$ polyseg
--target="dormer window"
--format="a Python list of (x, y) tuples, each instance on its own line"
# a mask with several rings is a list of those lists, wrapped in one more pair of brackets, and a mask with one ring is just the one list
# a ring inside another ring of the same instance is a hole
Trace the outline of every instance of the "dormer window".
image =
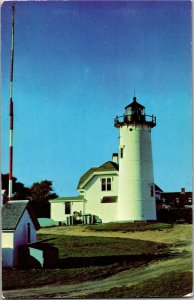
[(101, 190), (104, 191), (110, 191), (111, 189), (111, 178), (102, 178), (101, 183)]

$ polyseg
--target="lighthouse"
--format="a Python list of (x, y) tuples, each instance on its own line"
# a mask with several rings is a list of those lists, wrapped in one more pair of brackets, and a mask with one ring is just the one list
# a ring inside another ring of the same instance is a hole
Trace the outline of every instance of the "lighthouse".
[(133, 101), (125, 107), (125, 111), (123, 116), (115, 118), (115, 127), (119, 129), (119, 170), (118, 193), (118, 209), (117, 214), (118, 221), (135, 221), (156, 220), (156, 208), (155, 197), (152, 154), (151, 133), (152, 128), (156, 126), (156, 118), (152, 115), (146, 115), (144, 106), (137, 102), (136, 97), (133, 97)]

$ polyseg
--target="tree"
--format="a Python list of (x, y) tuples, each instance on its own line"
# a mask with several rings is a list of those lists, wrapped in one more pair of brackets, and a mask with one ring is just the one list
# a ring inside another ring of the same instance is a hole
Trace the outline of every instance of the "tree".
[(30, 199), (33, 201), (43, 202), (47, 202), (48, 200), (53, 199), (59, 196), (55, 193), (52, 193), (53, 190), (52, 185), (52, 181), (44, 180), (44, 181), (33, 183), (32, 187), (30, 188), (31, 192)]
[[(24, 183), (18, 182), (16, 177), (13, 177), (13, 199), (16, 200), (30, 200), (30, 203), (33, 209), (36, 216), (39, 217), (50, 217), (50, 204), (48, 200), (53, 199), (58, 197), (57, 193), (53, 193), (52, 181), (50, 181), (46, 180), (34, 183), (33, 184), (30, 188), (25, 187)], [(2, 189), (6, 191), (8, 196), (9, 176), (9, 174), (3, 174), (1, 175), (2, 183)]]
[[(30, 189), (24, 186), (24, 184), (20, 182), (18, 182), (16, 177), (14, 177), (12, 178), (13, 186), (13, 199), (16, 200), (24, 200), (29, 199), (30, 191)], [(2, 186), (2, 188), (4, 191), (5, 189), (8, 196), (9, 178), (9, 174), (1, 174)]]
[(52, 181), (45, 180), (43, 181), (34, 183), (30, 189), (30, 200), (33, 208), (35, 212), (37, 217), (50, 217), (50, 204), (48, 200), (53, 199), (58, 197), (59, 196), (55, 193), (53, 193), (52, 182)]

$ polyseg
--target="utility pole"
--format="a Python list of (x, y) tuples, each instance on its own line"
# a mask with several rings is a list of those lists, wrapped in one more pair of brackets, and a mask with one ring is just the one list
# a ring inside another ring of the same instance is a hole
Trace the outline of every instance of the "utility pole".
[(14, 17), (15, 7), (13, 3), (12, 8), (12, 23), (11, 42), (11, 56), (10, 75), (10, 107), (9, 111), (10, 121), (10, 130), (9, 135), (10, 139), (9, 150), (9, 184), (8, 201), (12, 200), (13, 194), (12, 187), (13, 189), (13, 173), (12, 175), (13, 169), (13, 115), (14, 117), (13, 110), (13, 97), (12, 99), (13, 91), (13, 75), (14, 57)]

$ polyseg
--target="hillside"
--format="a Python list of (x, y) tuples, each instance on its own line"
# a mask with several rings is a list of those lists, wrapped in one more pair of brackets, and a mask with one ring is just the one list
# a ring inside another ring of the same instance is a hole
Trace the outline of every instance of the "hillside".
[[(25, 276), (32, 279), (37, 278), (33, 287), (27, 286), (18, 288), (17, 286), (11, 290), (4, 289), (4, 297), (24, 298), (30, 297), (35, 298), (47, 297), (54, 298), (70, 298), (74, 297), (81, 298), (86, 298), (91, 296), (111, 298), (113, 294), (125, 297), (130, 297), (136, 295), (150, 297), (158, 293), (158, 296), (182, 296), (192, 291), (192, 225), (175, 225), (174, 227), (161, 230), (138, 232), (116, 232), (94, 231), (82, 226), (41, 229), (39, 235), (40, 239), (51, 237), (54, 235), (69, 240), (71, 246), (76, 246), (76, 241), (86, 243), (88, 247), (82, 249), (82, 251), (87, 251), (95, 249), (95, 238), (96, 240), (96, 254), (99, 255), (101, 240), (110, 241), (107, 245), (104, 243), (105, 250), (108, 245), (114, 254), (114, 247), (111, 248), (111, 240), (106, 240), (106, 238), (112, 239), (112, 243), (118, 244), (115, 249), (119, 250), (119, 242), (122, 246), (126, 242), (126, 246), (125, 250), (136, 244), (137, 248), (133, 248), (133, 255), (141, 248), (142, 253), (151, 250), (152, 254), (157, 251), (169, 251), (170, 245), (170, 252), (175, 255), (158, 260), (152, 260), (130, 268), (130, 264), (126, 264), (124, 270), (122, 264), (98, 266), (74, 269), (36, 270), (21, 270), (20, 273), (8, 272), (6, 277), (10, 282), (23, 271), (23, 276), (19, 279), (24, 280)], [(78, 246), (76, 256), (83, 255)], [(170, 287), (176, 285), (177, 289), (173, 291)], [(150, 280), (153, 280), (153, 290), (150, 285)], [(48, 281), (41, 280), (43, 274)], [(54, 281), (59, 276), (61, 280)], [(146, 244), (142, 245), (143, 240)], [(133, 243), (136, 239), (137, 243)], [(155, 288), (158, 286), (160, 289)]]

